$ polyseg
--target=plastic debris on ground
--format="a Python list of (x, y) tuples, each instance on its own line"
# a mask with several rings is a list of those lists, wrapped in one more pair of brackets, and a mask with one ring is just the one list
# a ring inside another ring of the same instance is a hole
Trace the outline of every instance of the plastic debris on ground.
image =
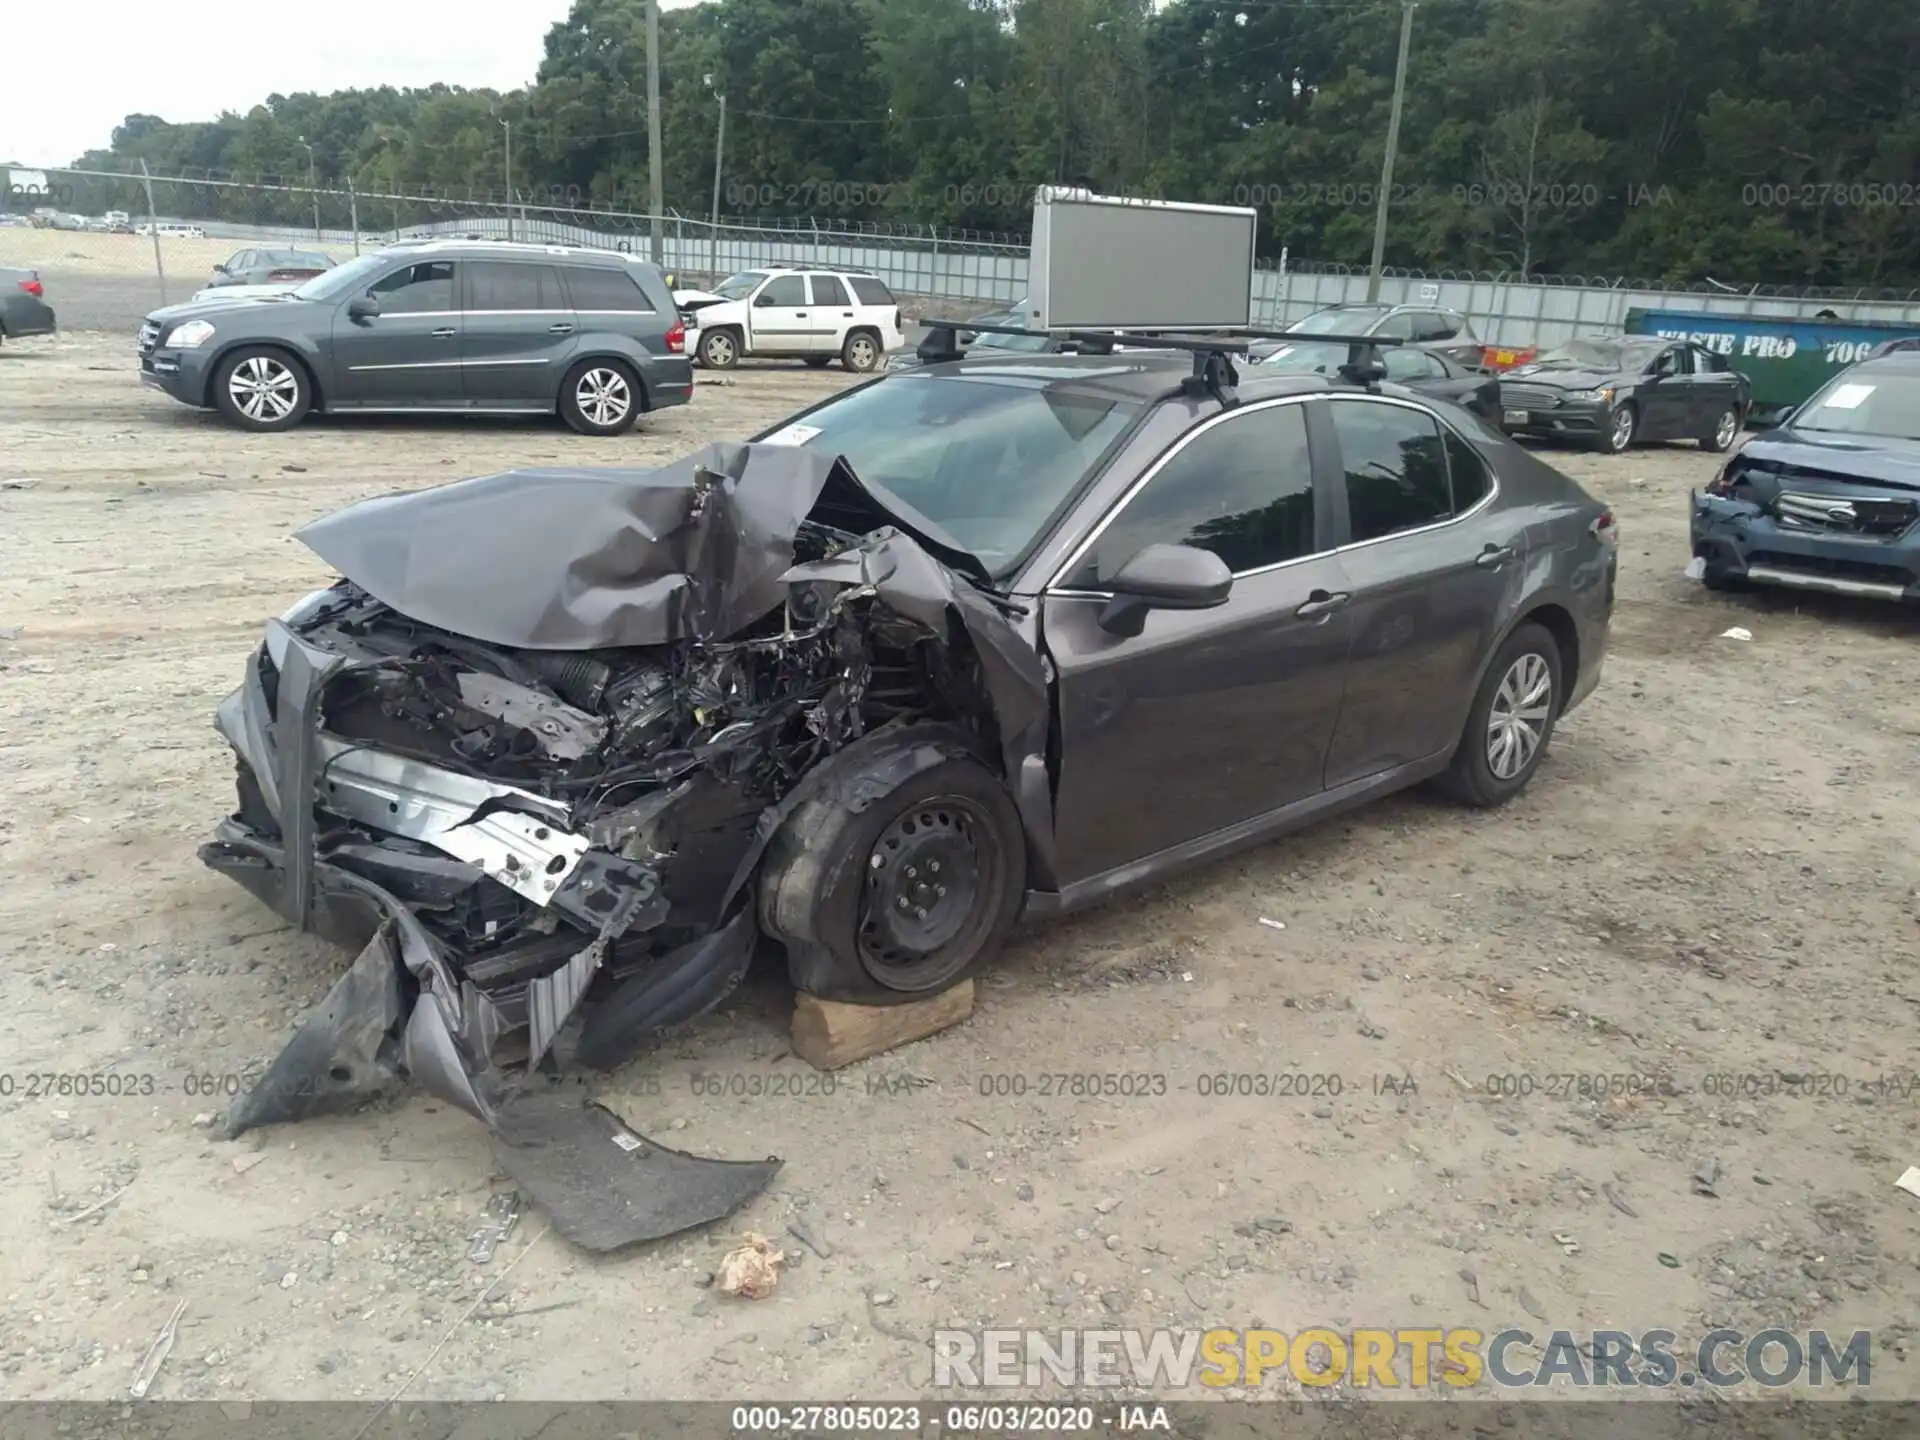
[(743, 1236), (744, 1244), (724, 1256), (719, 1273), (718, 1288), (725, 1294), (753, 1300), (765, 1298), (772, 1293), (777, 1283), (780, 1267), (786, 1260), (785, 1254), (766, 1237), (756, 1232), (749, 1232)]
[(1722, 632), (1720, 638), (1727, 638), (1742, 641), (1751, 641), (1753, 637), (1752, 633), (1744, 627), (1732, 627)]
[(1692, 581), (1698, 581), (1704, 578), (1707, 563), (1703, 557), (1695, 556), (1688, 564), (1683, 572), (1685, 578)]
[(1915, 1196), (1920, 1198), (1920, 1167), (1909, 1167), (1895, 1182), (1895, 1186)]

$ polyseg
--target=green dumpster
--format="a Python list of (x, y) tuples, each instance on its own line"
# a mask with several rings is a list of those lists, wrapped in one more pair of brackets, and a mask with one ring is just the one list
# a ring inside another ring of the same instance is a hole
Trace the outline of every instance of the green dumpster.
[(1691, 341), (1727, 358), (1733, 369), (1752, 381), (1756, 417), (1772, 419), (1797, 406), (1840, 370), (1865, 358), (1875, 347), (1886, 340), (1920, 335), (1920, 323), (1900, 323), (1729, 316), (1698, 312), (1633, 308), (1627, 312), (1627, 332)]

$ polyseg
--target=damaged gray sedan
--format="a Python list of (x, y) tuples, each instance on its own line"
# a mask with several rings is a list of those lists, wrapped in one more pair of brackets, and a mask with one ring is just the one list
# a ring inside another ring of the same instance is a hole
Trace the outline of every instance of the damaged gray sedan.
[(603, 1250), (719, 1218), (765, 1186), (777, 1163), (698, 1160), (647, 1141), (554, 1077), (617, 1065), (734, 991), (764, 936), (784, 948), (795, 986), (831, 998), (883, 1004), (943, 991), (992, 956), (1020, 917), (1062, 912), (1429, 777), (1471, 804), (1502, 804), (1532, 778), (1556, 720), (1598, 681), (1616, 565), (1611, 516), (1562, 475), (1468, 417), (1397, 392), (1312, 375), (1264, 376), (1236, 389), (1233, 368), (1154, 351), (1126, 356), (1009, 357), (933, 364), (844, 391), (755, 443), (718, 445), (660, 470), (526, 470), (373, 500), (309, 525), (299, 537), (344, 577), (275, 621), (216, 722), (238, 755), (238, 807), (201, 854), (296, 925), (358, 950), (358, 958), (228, 1120), (230, 1131), (348, 1109), (413, 1080), (489, 1124), (506, 1167), (576, 1242)]

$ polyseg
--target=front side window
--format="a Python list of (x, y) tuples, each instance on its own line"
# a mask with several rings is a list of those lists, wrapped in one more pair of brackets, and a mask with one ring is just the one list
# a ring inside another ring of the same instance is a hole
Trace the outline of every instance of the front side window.
[(1333, 401), (1331, 411), (1341, 450), (1353, 543), (1371, 540), (1443, 521), (1451, 514), (1447, 466), (1439, 423), (1434, 417), (1411, 407), (1363, 400)]
[(795, 274), (775, 278), (768, 283), (754, 301), (756, 308), (778, 307), (787, 308), (803, 307), (808, 303), (804, 278)]
[(1065, 583), (1069, 589), (1106, 589), (1119, 569), (1140, 550), (1155, 543), (1184, 544), (1213, 552), (1238, 574), (1314, 554), (1314, 507), (1310, 461), (1303, 406), (1291, 403), (1232, 416), (1198, 433), (1173, 455), (1111, 521)]
[(454, 263), (449, 261), (419, 263), (404, 267), (374, 284), (370, 292), (378, 299), (382, 314), (441, 313), (454, 311)]

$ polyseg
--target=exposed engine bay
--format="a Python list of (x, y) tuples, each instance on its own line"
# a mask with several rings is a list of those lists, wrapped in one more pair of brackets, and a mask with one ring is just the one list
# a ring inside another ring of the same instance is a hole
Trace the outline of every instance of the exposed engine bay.
[[(544, 1158), (548, 1207), (563, 1232), (623, 1243), (714, 1219), (762, 1186), (772, 1170), (680, 1156), (644, 1141), (606, 1147), (607, 1127), (542, 1087), (576, 1064), (619, 1064), (655, 1033), (711, 1009), (742, 981), (760, 935), (750, 897), (756, 862), (808, 776), (862, 735), (925, 719), (965, 728), (986, 751), (1016, 762), (1045, 721), (1040, 661), (1008, 623), (1013, 608), (967, 572), (968, 558), (870, 494), (836, 458), (765, 445), (716, 447), (659, 472), (519, 472), (366, 503), (299, 534), (346, 577), (272, 623), (242, 687), (221, 706), (218, 724), (237, 752), (239, 806), (201, 855), (299, 925), (359, 950), (359, 957), (228, 1121), (229, 1132), (352, 1108), (413, 1078), (490, 1124), (500, 1145)], [(615, 1224), (577, 1184), (552, 1185), (553, 1162), (580, 1180), (614, 1154), (649, 1162), (646, 1203), (621, 1195)], [(537, 534), (526, 518), (534, 506), (565, 519)]]

